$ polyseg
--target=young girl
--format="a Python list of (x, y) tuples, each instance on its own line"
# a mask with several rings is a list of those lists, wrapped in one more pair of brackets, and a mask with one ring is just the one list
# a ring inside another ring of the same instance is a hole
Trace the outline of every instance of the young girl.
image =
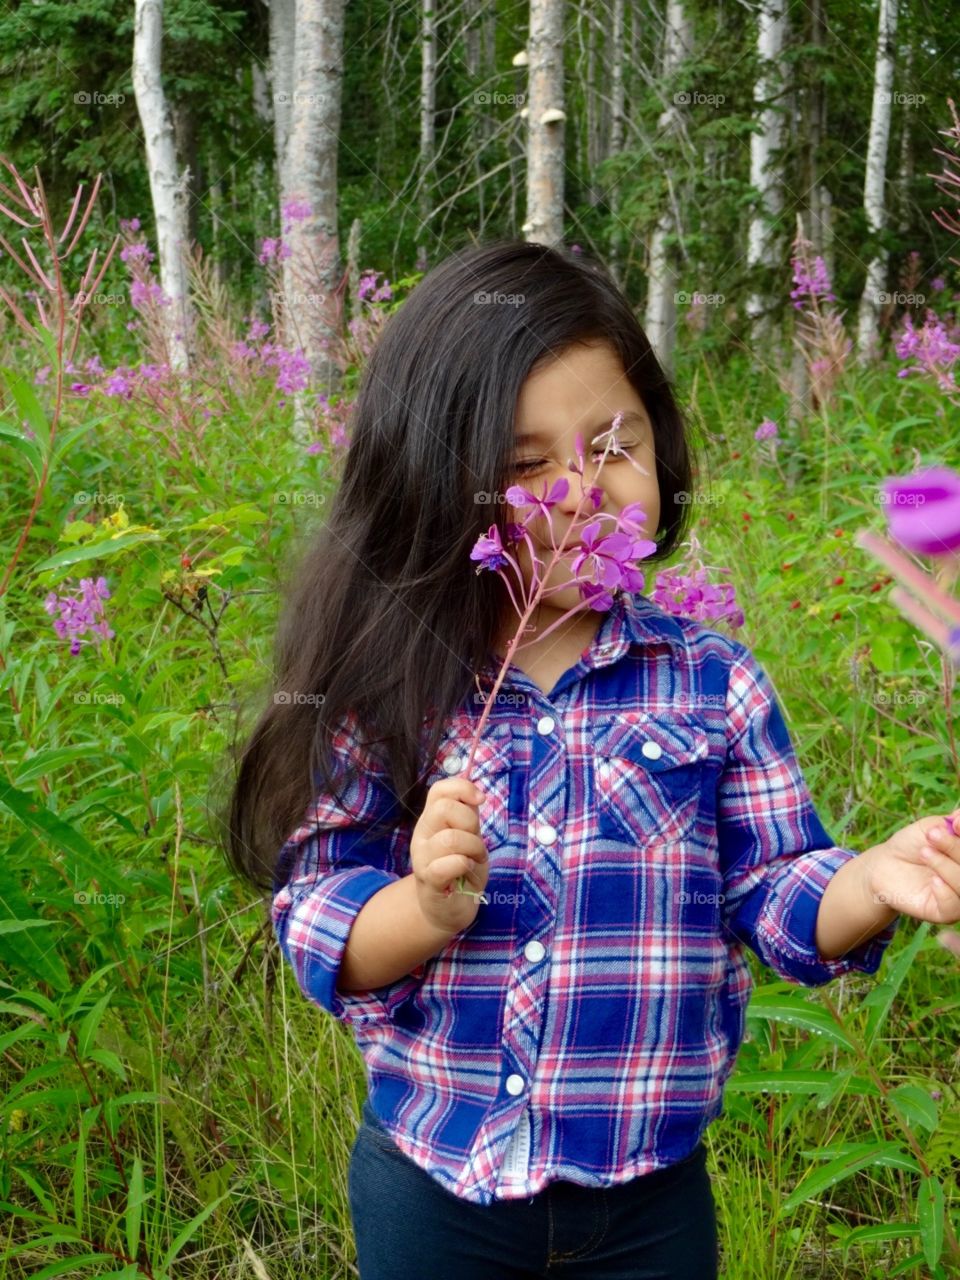
[[(930, 920), (960, 919), (960, 843), (949, 820), (923, 818), (863, 854), (835, 846), (814, 809), (769, 679), (744, 645), (693, 620), (668, 616), (640, 593), (619, 592), (608, 609), (585, 608), (542, 637), (581, 597), (568, 569), (558, 570), (494, 701), (467, 778), (470, 744), (518, 620), (499, 575), (476, 571), (469, 554), (480, 534), (519, 518), (502, 497), (511, 483), (545, 494), (559, 477), (572, 482), (551, 513), (557, 538), (572, 520), (581, 490), (570, 465), (577, 435), (585, 440), (585, 484), (596, 476), (598, 441), (620, 412), (619, 452), (605, 458), (597, 480), (603, 514), (639, 502), (658, 551), (639, 565), (646, 575), (679, 544), (691, 511), (692, 455), (671, 390), (627, 302), (599, 268), (563, 250), (506, 241), (460, 251), (431, 272), (390, 319), (364, 370), (344, 473), (326, 522), (302, 563), (278, 633), (276, 691), (244, 754), (230, 818), (237, 869), (272, 891), (272, 922), (306, 999), (351, 1025), (364, 1061), (369, 1093), (350, 1159), (348, 1188), (361, 1280), (500, 1280), (542, 1277), (716, 1277), (717, 1224), (702, 1135), (722, 1110), (723, 1091), (743, 1035), (751, 981), (745, 946), (782, 978), (813, 987), (851, 970), (875, 974), (902, 912)], [(544, 520), (527, 526), (542, 548), (550, 545)]]

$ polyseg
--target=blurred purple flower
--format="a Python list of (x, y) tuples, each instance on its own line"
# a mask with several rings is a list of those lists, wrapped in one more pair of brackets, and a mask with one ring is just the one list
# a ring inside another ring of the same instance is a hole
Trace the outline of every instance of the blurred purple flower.
[(773, 420), (765, 419), (756, 430), (754, 434), (755, 439), (759, 441), (778, 438), (778, 426)]
[(817, 256), (814, 260), (812, 269), (809, 274), (801, 258), (794, 258), (792, 262), (795, 288), (790, 292), (790, 297), (794, 302), (795, 309), (803, 309), (803, 299), (820, 297), (830, 301), (836, 301), (823, 257)]
[(933, 556), (953, 555), (960, 547), (960, 475), (945, 467), (931, 467), (908, 476), (888, 478), (883, 484), (884, 506), (890, 536), (904, 548), (915, 553)]

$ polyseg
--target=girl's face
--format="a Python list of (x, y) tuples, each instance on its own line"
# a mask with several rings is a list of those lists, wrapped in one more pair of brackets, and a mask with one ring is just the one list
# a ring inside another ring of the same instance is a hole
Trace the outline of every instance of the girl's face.
[[(576, 463), (575, 436), (582, 435), (584, 451), (583, 487), (598, 486), (604, 495), (598, 509), (587, 498), (580, 512), (581, 524), (605, 514), (615, 516), (629, 503), (639, 503), (647, 519), (639, 536), (653, 539), (660, 522), (660, 497), (656, 478), (653, 427), (640, 397), (627, 378), (618, 355), (608, 344), (600, 343), (573, 347), (527, 376), (518, 399), (514, 457), (506, 485), (518, 484), (540, 497), (560, 477), (569, 480), (568, 495), (551, 508), (554, 533), (558, 545), (570, 524), (581, 495), (579, 475), (568, 470), (568, 461)], [(545, 597), (543, 613), (561, 615), (582, 601), (567, 557), (547, 576), (547, 588), (564, 586)], [(608, 431), (617, 411), (626, 415), (617, 435), (621, 448), (646, 471), (645, 475), (623, 457), (610, 452), (599, 469), (604, 440), (594, 443), (597, 436)], [(545, 568), (551, 557), (549, 525), (544, 517), (534, 518), (526, 528)], [(512, 548), (521, 566), (527, 591), (533, 577), (529, 550), (524, 540)], [(506, 520), (520, 524), (524, 514), (507, 504)], [(601, 531), (613, 531), (613, 519), (602, 519)], [(575, 546), (580, 537), (574, 532), (566, 549)]]

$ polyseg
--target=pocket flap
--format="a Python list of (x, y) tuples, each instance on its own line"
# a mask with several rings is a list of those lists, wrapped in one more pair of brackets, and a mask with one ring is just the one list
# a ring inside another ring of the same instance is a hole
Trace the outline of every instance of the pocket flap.
[(649, 713), (638, 712), (615, 715), (602, 719), (596, 727), (593, 738), (596, 755), (602, 758), (621, 757), (642, 765), (651, 772), (658, 773), (703, 762), (709, 756), (709, 737), (701, 723), (693, 719), (669, 715), (655, 716)]
[[(470, 772), (471, 781), (496, 776), (510, 769), (512, 762), (512, 728), (507, 722), (486, 726), (476, 747)], [(475, 724), (458, 723), (448, 728), (441, 740), (432, 772), (434, 780), (447, 776), (464, 776), (470, 756), (471, 745), (476, 728)]]

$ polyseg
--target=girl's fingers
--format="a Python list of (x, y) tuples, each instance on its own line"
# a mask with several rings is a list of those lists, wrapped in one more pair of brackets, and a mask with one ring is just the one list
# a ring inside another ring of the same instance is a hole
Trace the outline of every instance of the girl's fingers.
[(928, 856), (925, 851), (921, 851), (921, 855), (927, 864), (954, 893), (960, 896), (960, 865), (950, 857), (933, 849)]

